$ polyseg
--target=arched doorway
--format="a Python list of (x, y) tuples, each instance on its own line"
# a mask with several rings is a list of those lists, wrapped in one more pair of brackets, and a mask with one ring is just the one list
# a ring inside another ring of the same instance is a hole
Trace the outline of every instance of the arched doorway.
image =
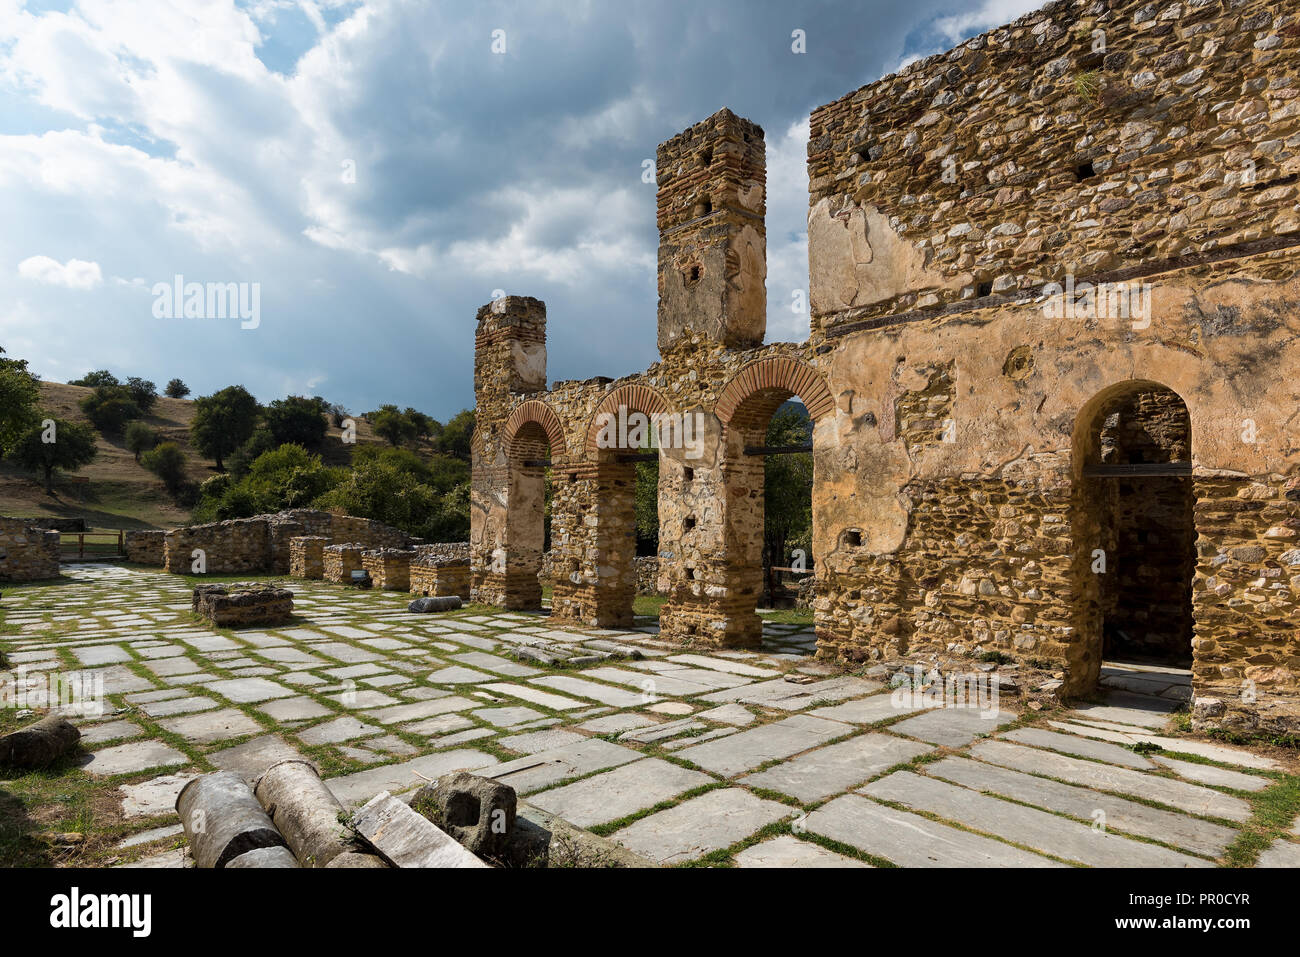
[(536, 610), (542, 607), (542, 585), (539, 578), (548, 541), (548, 477), (552, 458), (564, 455), (564, 443), (560, 422), (549, 406), (537, 401), (527, 401), (517, 408), (508, 421), (505, 430), (506, 475), (504, 485), (504, 515), (491, 558), (489, 578), (495, 578), (501, 606), (514, 610)]
[(1078, 589), (1077, 622), (1086, 654), (1087, 687), (1094, 683), (1102, 660), (1179, 668), (1191, 666), (1193, 633), (1192, 588), (1196, 562), (1190, 415), (1180, 395), (1154, 380), (1134, 380), (1111, 387), (1094, 398), (1079, 414), (1075, 435), (1075, 572)]
[[(728, 643), (754, 646), (762, 641), (762, 622), (755, 612), (762, 602), (780, 598), (785, 589), (773, 569), (793, 567), (796, 559), (792, 550), (797, 534), (784, 513), (777, 522), (766, 522), (766, 506), (770, 481), (780, 482), (779, 489), (790, 498), (776, 506), (784, 510), (805, 509), (811, 522), (812, 434), (816, 421), (831, 411), (835, 404), (820, 374), (805, 362), (791, 357), (779, 356), (756, 361), (743, 368), (720, 395), (716, 413), (724, 426), (723, 482), (725, 489), (725, 533), (722, 569), (715, 569), (723, 586), (719, 603), (729, 623)], [(804, 456), (809, 480), (805, 491), (794, 459), (782, 463), (782, 468), (768, 468), (771, 457)], [(805, 555), (801, 558), (811, 572), (815, 556)], [(770, 431), (775, 421), (782, 427), (779, 437)]]

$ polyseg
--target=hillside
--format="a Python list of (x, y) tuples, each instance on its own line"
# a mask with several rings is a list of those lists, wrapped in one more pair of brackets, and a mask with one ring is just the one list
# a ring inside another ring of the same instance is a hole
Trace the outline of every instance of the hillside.
[[(71, 476), (56, 474), (54, 496), (47, 496), (37, 476), (0, 460), (0, 516), (84, 518), (88, 527), (122, 529), (173, 527), (188, 522), (190, 511), (176, 505), (158, 478), (135, 462), (120, 436), (109, 439), (99, 434), (97, 441), (99, 453), (95, 461)], [(161, 439), (179, 444), (189, 460), (188, 476), (198, 483), (216, 473), (214, 461), (202, 458), (189, 443), (189, 427), (194, 415), (194, 401), (160, 396), (151, 414), (143, 420), (158, 432)], [(42, 381), (42, 407), (57, 417), (78, 422), (87, 422), (78, 402), (94, 390), (85, 387)], [(329, 465), (345, 465), (350, 461), (351, 449), (340, 441), (341, 431), (329, 424), (321, 458)], [(357, 416), (357, 444), (387, 444), (372, 431), (369, 423)], [(431, 451), (426, 442), (415, 450), (424, 453)]]

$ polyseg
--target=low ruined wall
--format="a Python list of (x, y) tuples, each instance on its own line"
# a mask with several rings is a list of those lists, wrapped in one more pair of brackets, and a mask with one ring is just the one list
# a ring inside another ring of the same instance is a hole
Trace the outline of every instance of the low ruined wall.
[(636, 575), (636, 594), (640, 596), (656, 596), (660, 594), (658, 582), (659, 562), (657, 556), (640, 556), (634, 559), (634, 564)]
[(362, 556), (363, 567), (370, 575), (375, 588), (389, 590), (405, 591), (409, 590), (411, 560), (417, 556), (414, 551), (391, 548), (382, 548), (365, 551)]
[(0, 581), (21, 581), (51, 579), (59, 577), (59, 532), (29, 527), (26, 520), (0, 517)]
[(352, 571), (364, 570), (363, 554), (366, 550), (364, 545), (353, 543), (327, 546), (324, 550), (324, 577), (326, 581), (338, 584), (350, 584)]
[(411, 593), (423, 597), (438, 597), (457, 596), (465, 599), (469, 599), (471, 581), (469, 560), (467, 555), (464, 559), (424, 559), (418, 558), (411, 563), (409, 571), (409, 589)]
[(331, 541), (325, 536), (300, 536), (290, 539), (290, 575), (296, 578), (318, 580), (324, 578), (324, 549)]
[(271, 625), (284, 623), (293, 616), (293, 593), (287, 589), (260, 588), (253, 584), (243, 585), (200, 585), (193, 590), (192, 611), (220, 627), (239, 627), (249, 625)]
[(165, 534), (165, 565), (168, 572), (191, 573), (194, 549), (201, 549), (204, 553), (207, 574), (233, 574), (262, 571), (278, 574), (290, 574), (292, 561), (292, 540), (306, 536), (320, 536), (332, 541), (356, 543), (366, 548), (402, 548), (410, 542), (410, 536), (405, 532), (374, 520), (309, 509), (298, 509), (278, 513), (175, 529)]
[(163, 566), (166, 562), (165, 539), (165, 530), (129, 530), (124, 533), (126, 557), (128, 562), (152, 566)]

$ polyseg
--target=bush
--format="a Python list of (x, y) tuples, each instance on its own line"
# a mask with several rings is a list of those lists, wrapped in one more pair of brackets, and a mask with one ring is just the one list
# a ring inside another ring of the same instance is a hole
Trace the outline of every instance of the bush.
[(165, 388), (165, 395), (171, 398), (179, 399), (189, 395), (191, 391), (189, 387), (179, 378), (173, 378), (167, 384)]
[(185, 481), (186, 457), (178, 444), (172, 442), (163, 442), (142, 455), (141, 462), (147, 469), (157, 475), (171, 492), (177, 492)]
[(94, 388), (119, 386), (120, 382), (109, 370), (99, 370), (88, 373), (80, 379), (70, 381), (69, 385), (74, 385)]
[(128, 422), (140, 418), (142, 414), (140, 407), (134, 402), (128, 389), (119, 385), (102, 385), (95, 388), (94, 392), (81, 400), (80, 407), (96, 428), (104, 435), (121, 435)]
[(318, 448), (323, 442), (327, 427), (320, 401), (299, 396), (290, 396), (284, 399), (271, 402), (264, 412), (264, 421), (277, 446), (292, 443), (311, 449)]
[(136, 377), (129, 377), (125, 386), (129, 394), (130, 399), (138, 406), (143, 414), (147, 415), (155, 405), (158, 395), (155, 384), (151, 381)]
[(157, 445), (159, 440), (156, 432), (142, 421), (132, 421), (127, 425), (125, 433), (125, 443), (128, 450), (132, 452), (138, 464), (141, 459), (141, 454), (152, 449)]

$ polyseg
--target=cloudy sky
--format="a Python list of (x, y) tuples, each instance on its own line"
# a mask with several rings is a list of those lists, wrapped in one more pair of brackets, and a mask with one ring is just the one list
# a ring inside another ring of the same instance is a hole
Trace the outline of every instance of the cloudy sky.
[[(660, 142), (725, 105), (765, 127), (768, 153), (769, 341), (806, 339), (807, 319), (790, 311), (792, 291), (807, 286), (805, 146), (809, 111), (873, 79), (1039, 6), (1038, 0), (644, 0), (76, 0), (0, 0), (0, 345), (48, 379), (65, 381), (98, 367), (163, 382), (179, 375), (200, 395), (239, 382), (265, 401), (290, 393), (321, 394), (357, 413), (391, 401), (444, 418), (471, 404), (474, 312), (498, 291), (541, 297), (548, 305), (550, 379), (627, 375), (655, 360), (655, 187), (642, 181), (642, 164)], [(260, 325), (219, 318), (158, 317), (153, 289), (180, 274), (187, 282), (258, 283)], [(793, 53), (795, 30), (804, 31), (806, 53)]]

